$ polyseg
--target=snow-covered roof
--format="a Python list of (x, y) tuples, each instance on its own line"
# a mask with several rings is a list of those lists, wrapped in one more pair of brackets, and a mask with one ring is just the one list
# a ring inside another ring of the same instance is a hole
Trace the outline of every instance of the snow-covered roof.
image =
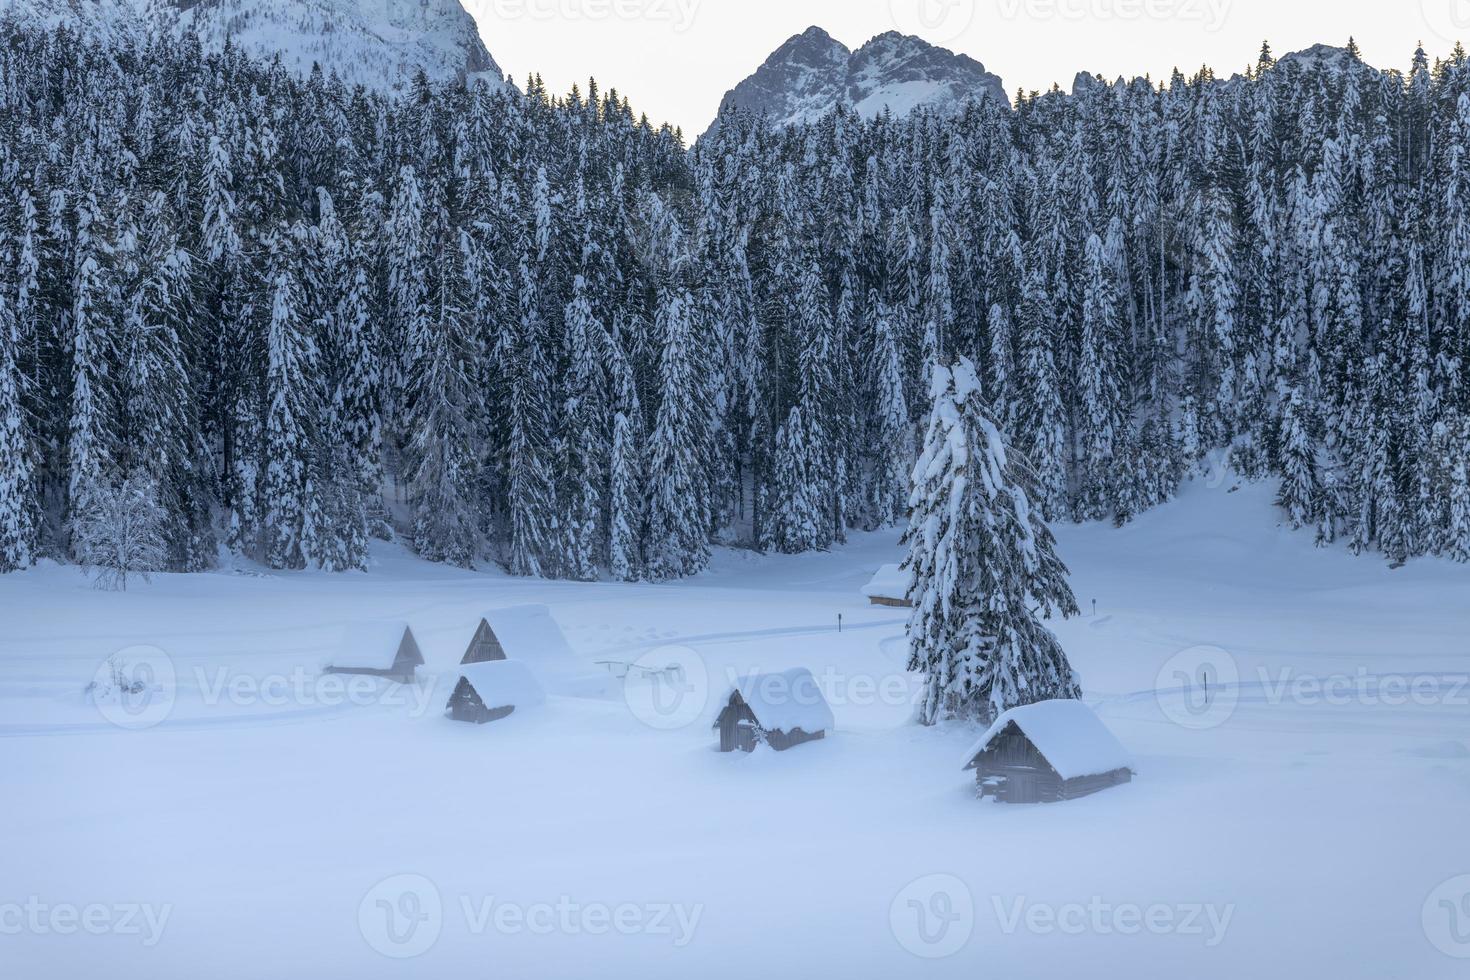
[[(397, 620), (369, 620), (352, 622), (344, 628), (343, 636), (331, 665), (338, 667), (353, 667), (375, 669), (387, 669), (392, 667), (409, 626), (408, 622)], [(421, 656), (415, 662), (424, 663)]]
[(725, 696), (726, 704), (737, 690), (750, 708), (761, 727), (769, 731), (790, 732), (799, 729), (808, 734), (829, 731), (834, 727), (834, 717), (810, 670), (799, 668), (780, 673), (751, 675), (739, 681)]
[(882, 567), (864, 588), (862, 594), (869, 598), (878, 598), (901, 599), (907, 597), (912, 581), (912, 570), (905, 570), (901, 564), (890, 564)]
[(489, 624), (509, 657), (531, 661), (537, 665), (562, 661), (569, 663), (573, 660), (573, 652), (560, 628), (546, 605), (523, 605), (492, 610), (484, 614), (484, 618)]
[(545, 691), (525, 663), (514, 660), (505, 660), (466, 665), (459, 667), (460, 676), (471, 684), (486, 708), (492, 709), (508, 707), (518, 708), (542, 704), (545, 700)]
[(1064, 780), (1107, 773), (1133, 766), (1128, 752), (1091, 709), (1079, 700), (1054, 700), (1016, 708), (1002, 714), (965, 756), (965, 769), (974, 768), (980, 755), (1002, 731), (1014, 722)]

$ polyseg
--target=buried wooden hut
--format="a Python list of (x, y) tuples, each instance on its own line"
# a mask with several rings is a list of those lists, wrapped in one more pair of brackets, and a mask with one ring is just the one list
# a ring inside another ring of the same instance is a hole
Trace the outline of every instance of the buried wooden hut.
[(907, 608), (913, 605), (908, 596), (913, 574), (899, 565), (884, 565), (863, 589), (863, 593), (869, 600), (871, 605)]
[(1076, 700), (1057, 700), (1016, 708), (1002, 714), (966, 756), (965, 770), (975, 770), (981, 797), (994, 796), (998, 802), (1014, 804), (1049, 803), (1081, 798), (1130, 781), (1134, 772), (1128, 753), (1090, 708)]
[(482, 618), (461, 662), (462, 665), (466, 665), (507, 660), (507, 655), (503, 646), (487, 619)]
[(721, 752), (752, 752), (758, 744), (764, 743), (779, 752), (806, 742), (822, 739), (834, 726), (833, 713), (808, 669), (796, 669), (782, 673), (749, 676), (734, 686), (725, 699), (725, 705), (713, 726), (719, 731)]
[(539, 666), (565, 667), (573, 662), (573, 654), (564, 634), (545, 605), (525, 605), (492, 610), (484, 614), (461, 663), (469, 664), (502, 660), (509, 658), (524, 660)]
[(446, 715), (453, 720), (481, 724), (505, 718), (519, 708), (527, 708), (544, 703), (545, 695), (542, 687), (525, 664), (514, 660), (496, 660), (461, 666), (459, 680), (446, 706)]
[(426, 663), (410, 627), (404, 622), (366, 622), (349, 625), (339, 651), (343, 661), (364, 666), (326, 666), (323, 673), (383, 677), (405, 684), (414, 682), (416, 668)]

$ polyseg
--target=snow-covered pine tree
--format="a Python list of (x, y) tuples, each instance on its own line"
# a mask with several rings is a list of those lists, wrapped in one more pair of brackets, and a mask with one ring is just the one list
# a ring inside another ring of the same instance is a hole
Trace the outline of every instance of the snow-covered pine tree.
[(381, 483), (382, 453), (381, 384), (380, 363), (374, 343), (376, 332), (371, 312), (371, 290), (365, 256), (360, 245), (354, 245), (347, 267), (347, 285), (333, 322), (337, 335), (334, 343), (341, 367), (332, 400), (334, 424), (343, 441), (351, 473), (356, 472), (361, 494), (377, 497)]
[(648, 448), (649, 478), (648, 529), (644, 549), (647, 578), (657, 582), (694, 574), (703, 569), (709, 560), (709, 521), (702, 476), (706, 433), (702, 432), (702, 409), (706, 395), (696, 368), (698, 339), (692, 300), (687, 291), (675, 283), (660, 290), (656, 331), (662, 341), (659, 408)]
[(266, 562), (275, 569), (304, 569), (316, 542), (305, 540), (307, 501), (308, 461), (316, 448), (316, 413), (321, 401), (315, 389), (317, 348), (303, 313), (305, 302), (297, 275), (300, 268), (295, 253), (305, 230), (282, 226), (272, 232), (267, 242), (267, 292), (263, 305), (266, 317), (267, 376), (266, 381), (265, 467), (261, 503), (263, 540), (261, 550)]
[(599, 364), (605, 330), (593, 314), (586, 279), (580, 273), (574, 277), (572, 297), (564, 311), (565, 345), (569, 368), (566, 394), (561, 407), (558, 446), (557, 498), (561, 509), (558, 519), (562, 532), (561, 550), (565, 577), (581, 581), (595, 581), (601, 555), (604, 470), (609, 452), (605, 445), (601, 398), (603, 389)]
[(631, 371), (618, 350), (612, 371), (618, 380), (619, 395), (613, 422), (613, 440), (609, 465), (609, 537), (608, 552), (611, 575), (619, 581), (635, 581), (641, 578), (643, 565), (641, 547), (644, 513), (644, 421)]
[(870, 507), (875, 527), (884, 526), (902, 518), (906, 512), (914, 455), (914, 432), (904, 388), (900, 348), (901, 342), (892, 312), (885, 302), (877, 301), (874, 330), (874, 350), (872, 369), (875, 375), (874, 385), (874, 458)]
[(72, 518), (88, 509), (91, 497), (107, 488), (114, 461), (118, 432), (114, 383), (115, 339), (110, 329), (113, 294), (101, 264), (110, 251), (110, 244), (103, 239), (100, 210), (90, 195), (82, 204), (79, 259), (74, 282), (70, 322), (71, 338), (71, 397), (68, 440), (68, 507)]
[(121, 400), (129, 437), (119, 460), (126, 473), (143, 473), (150, 480), (165, 516), (170, 567), (191, 571), (212, 566), (217, 548), (212, 525), (214, 498), (211, 476), (202, 463), (204, 439), (198, 417), (198, 399), (189, 365), (188, 333), (192, 327), (194, 261), (178, 240), (168, 203), (162, 192), (155, 192), (146, 203), (141, 226), (135, 235), (131, 227), (115, 249), (118, 270), (126, 296), (121, 328)]
[(777, 430), (772, 475), (775, 504), (772, 510), (770, 532), (772, 544), (779, 553), (794, 554), (820, 549), (828, 538), (826, 520), (826, 499), (819, 489), (827, 484), (828, 474), (821, 471), (823, 436), (820, 424), (813, 420), (814, 409), (799, 401), (791, 409), (784, 424)]
[(1021, 371), (1015, 409), (1016, 429), (1022, 450), (1036, 477), (1036, 504), (1048, 520), (1062, 519), (1067, 511), (1066, 425), (1059, 378), (1052, 347), (1053, 312), (1041, 272), (1033, 268), (1026, 276), (1019, 313)]
[(1127, 443), (1126, 420), (1121, 401), (1115, 343), (1118, 330), (1114, 294), (1104, 261), (1102, 241), (1094, 234), (1085, 243), (1084, 258), (1081, 347), (1078, 365), (1078, 466), (1080, 483), (1076, 513), (1079, 520), (1096, 520), (1109, 516), (1119, 463), (1118, 449)]
[(1450, 464), (1449, 505), (1449, 525), (1446, 536), (1448, 557), (1458, 562), (1470, 562), (1470, 426), (1462, 426), (1464, 433), (1460, 441), (1462, 447)]
[(19, 335), (13, 308), (6, 290), (0, 288), (0, 460), (6, 461), (0, 468), (0, 574), (29, 567), (35, 559), (35, 530), (39, 508), (32, 479), (32, 452), (21, 397)]
[(472, 347), (471, 299), (465, 269), (472, 246), (467, 232), (450, 230), (458, 242), (457, 247), (444, 246), (436, 251), (434, 286), (420, 332), (413, 338), (406, 409), (411, 435), (407, 450), (410, 495), (413, 506), (413, 542), (418, 553), (431, 560), (469, 567), (480, 550), (473, 492), (477, 483), (478, 409), (475, 379), (470, 375)]
[(1314, 444), (1309, 434), (1302, 397), (1294, 387), (1284, 400), (1279, 438), (1280, 466), (1282, 480), (1277, 503), (1287, 510), (1292, 527), (1298, 529), (1313, 525), (1317, 519), (1320, 493)]
[(932, 390), (933, 408), (923, 448), (915, 468), (909, 527), (904, 539), (910, 551), (906, 566), (914, 577), (909, 596), (915, 607), (910, 620), (911, 670), (924, 672), (926, 679), (918, 716), (925, 725), (955, 716), (987, 721), (1013, 707), (1043, 700), (1080, 697), (1079, 683), (1057, 639), (1040, 621), (1053, 615), (1075, 615), (1078, 611), (1050, 531), (1032, 504), (1030, 473), (1007, 453), (1000, 431), (988, 417), (974, 366), (962, 357), (950, 368), (936, 369)]
[(772, 546), (784, 553), (796, 553), (827, 548), (834, 539), (834, 528), (829, 516), (832, 497), (841, 490), (835, 483), (827, 414), (832, 408), (833, 369), (832, 321), (815, 262), (807, 262), (800, 277), (795, 328), (803, 346), (798, 363), (798, 396), (777, 432), (772, 473), (776, 503), (771, 510), (768, 532)]

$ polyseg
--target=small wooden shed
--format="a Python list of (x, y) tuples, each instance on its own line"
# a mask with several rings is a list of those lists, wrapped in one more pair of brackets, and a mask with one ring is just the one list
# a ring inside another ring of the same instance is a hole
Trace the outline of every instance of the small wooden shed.
[(446, 715), (453, 720), (481, 724), (505, 718), (519, 708), (526, 708), (544, 703), (545, 695), (541, 686), (524, 663), (513, 660), (497, 660), (462, 666), (459, 679), (446, 706)]
[(344, 662), (361, 664), (363, 666), (346, 666), (328, 665), (323, 673), (384, 677), (400, 683), (412, 683), (415, 679), (416, 668), (425, 664), (425, 660), (408, 623), (376, 621), (352, 624), (348, 627), (338, 652)]
[(965, 771), (974, 770), (981, 797), (994, 796), (998, 802), (1017, 804), (1052, 803), (1084, 797), (1132, 780), (1132, 763), (1126, 750), (1090, 708), (1076, 700), (1057, 700), (1017, 708), (1002, 714), (966, 756)]
[(884, 565), (863, 589), (863, 593), (870, 601), (871, 605), (905, 608), (913, 607), (908, 597), (910, 587), (912, 583), (912, 573), (900, 564)]
[(725, 699), (725, 704), (713, 726), (719, 733), (721, 752), (752, 751), (763, 742), (777, 751), (784, 751), (802, 743), (823, 739), (834, 726), (833, 713), (808, 669), (795, 669), (784, 673), (751, 675), (734, 686)]
[(572, 650), (549, 608), (543, 605), (524, 605), (491, 610), (484, 614), (462, 660), (463, 665), (513, 658), (526, 661), (540, 667), (564, 667), (575, 661)]
[(461, 662), (462, 665), (466, 665), (507, 660), (507, 655), (505, 649), (487, 619), (482, 618)]

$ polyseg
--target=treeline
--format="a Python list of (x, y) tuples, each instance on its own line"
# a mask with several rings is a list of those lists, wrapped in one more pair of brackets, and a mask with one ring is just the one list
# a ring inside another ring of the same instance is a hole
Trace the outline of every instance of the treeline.
[(1031, 472), (1047, 519), (1127, 519), (1167, 498), (1213, 449), (1247, 478), (1279, 476), (1290, 522), (1397, 559), (1434, 552), (1470, 560), (1470, 400), (1459, 376), (1470, 349), (1470, 70), (1462, 50), (1432, 68), (1420, 51), (1407, 75), (1371, 70), (1351, 51), (1259, 64), (1242, 78), (1194, 77), (1020, 97), (1014, 111), (981, 100), (955, 117), (863, 120), (844, 112), (787, 132), (735, 113), (693, 150), (594, 85), (555, 99), (533, 78), (522, 92), (421, 84), (398, 101), (185, 43), (92, 47), (68, 33), (0, 25), (0, 569), (23, 568), (42, 555), (84, 560), (100, 515), (147, 507), (169, 569), (210, 568), (222, 547), (280, 568), (364, 568), (369, 536), (400, 533), (426, 559), (463, 564), (495, 560), (516, 574), (661, 580), (699, 571), (716, 541), (791, 552), (828, 547), (852, 529), (889, 525), (908, 511), (917, 424), (929, 415), (933, 369), (963, 355), (975, 363), (988, 413)]

